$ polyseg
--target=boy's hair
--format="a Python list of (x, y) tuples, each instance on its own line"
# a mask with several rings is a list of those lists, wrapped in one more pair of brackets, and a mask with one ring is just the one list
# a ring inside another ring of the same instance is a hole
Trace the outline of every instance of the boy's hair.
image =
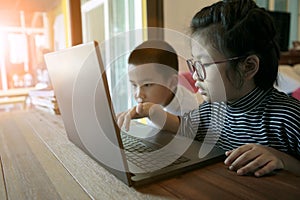
[(153, 63), (166, 65), (173, 69), (173, 71), (179, 72), (178, 71), (178, 57), (176, 52), (172, 46), (166, 42), (162, 40), (147, 40), (138, 46), (133, 50), (129, 56), (128, 61), (129, 64), (138, 65)]
[[(199, 34), (212, 44), (218, 51), (228, 57), (244, 56), (253, 55), (257, 55), (260, 60), (258, 73), (254, 77), (255, 84), (259, 87), (265, 90), (272, 87), (277, 78), (278, 68), (278, 63), (280, 55), (279, 45), (277, 44), (276, 39), (277, 35), (274, 23), (271, 17), (264, 8), (259, 8), (253, 0), (224, 0), (204, 8), (193, 17), (191, 24), (192, 35)], [(238, 71), (237, 64), (240, 60), (236, 61), (232, 61), (232, 66)], [(240, 76), (240, 81), (243, 79)]]

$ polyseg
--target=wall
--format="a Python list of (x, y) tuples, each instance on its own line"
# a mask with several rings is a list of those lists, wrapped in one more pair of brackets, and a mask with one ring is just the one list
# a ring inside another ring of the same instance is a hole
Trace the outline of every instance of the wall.
[[(55, 21), (56, 17), (62, 14), (63, 13), (63, 9), (62, 4), (61, 2), (58, 6), (51, 10), (47, 12), (48, 24), (49, 27), (48, 32), (47, 34), (49, 38), (48, 45), (46, 45), (51, 51), (55, 50), (55, 41), (54, 34), (55, 36), (54, 29)], [(63, 1), (65, 0), (61, 0)]]
[(168, 0), (164, 0), (164, 26), (167, 28), (175, 30), (185, 34), (188, 33), (188, 29), (190, 22), (190, 21), (195, 14), (201, 9), (218, 1), (219, 0)]
[[(187, 71), (186, 60), (190, 58), (191, 56), (190, 48), (188, 40), (190, 22), (193, 16), (201, 9), (218, 1), (219, 0), (164, 0), (164, 27), (169, 29), (165, 35), (165, 39), (173, 46), (179, 55), (179, 65), (180, 71)], [(172, 37), (168, 36), (172, 34)]]
[[(178, 31), (179, 33), (189, 35), (189, 28), (190, 22), (192, 18), (198, 11), (204, 7), (213, 4), (219, 0), (164, 0), (164, 28), (170, 29), (174, 31)], [(292, 46), (292, 42), (296, 40), (300, 41), (300, 28), (299, 24), (300, 18), (299, 12), (300, 8), (300, 2), (293, 0), (289, 0), (286, 6), (287, 11), (292, 12), (291, 20), (290, 39), (290, 43), (289, 48), (293, 47)], [(269, 6), (266, 0), (257, 0), (258, 6), (264, 6), (269, 7), (270, 10), (274, 9), (274, 4), (275, 0), (269, 1), (274, 3)], [(181, 42), (177, 41), (176, 43), (183, 48), (187, 55), (191, 54), (189, 53), (189, 47), (186, 46), (185, 42)], [(182, 59), (180, 63), (181, 70), (186, 71), (187, 69), (185, 63), (186, 55), (182, 55)], [(279, 7), (280, 4), (277, 5), (277, 10), (283, 10)], [(278, 1), (279, 3), (283, 1)]]

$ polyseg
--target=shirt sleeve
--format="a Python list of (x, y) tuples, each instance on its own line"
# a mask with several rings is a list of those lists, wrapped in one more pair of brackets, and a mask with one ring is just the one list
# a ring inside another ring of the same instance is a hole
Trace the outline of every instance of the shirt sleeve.
[[(203, 117), (202, 108), (201, 104), (197, 109), (191, 111), (191, 112), (186, 113), (180, 117), (180, 126), (178, 132), (179, 135), (193, 139), (199, 139), (199, 128), (201, 125), (203, 121), (200, 119), (205, 119), (205, 117)], [(201, 112), (201, 116), (200, 114)]]
[(219, 117), (219, 113), (218, 112), (214, 113), (213, 111), (219, 109), (212, 109), (215, 107), (208, 103), (203, 103), (196, 109), (188, 113), (186, 113), (181, 117), (180, 118), (180, 125), (178, 134), (182, 136), (197, 140), (202, 141), (206, 138), (208, 138), (205, 140), (211, 140), (215, 141), (216, 135), (214, 131), (214, 129), (212, 129), (212, 124), (211, 120), (212, 116), (216, 116), (213, 118), (217, 118)]

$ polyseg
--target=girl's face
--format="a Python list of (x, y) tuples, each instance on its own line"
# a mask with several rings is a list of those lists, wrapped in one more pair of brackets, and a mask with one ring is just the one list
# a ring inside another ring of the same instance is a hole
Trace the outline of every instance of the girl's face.
[(133, 90), (135, 100), (139, 103), (146, 102), (150, 102), (164, 106), (169, 104), (173, 96), (172, 87), (160, 72), (158, 68), (165, 68), (165, 66), (154, 66), (157, 64), (147, 64), (143, 65), (129, 65), (129, 80), (132, 86), (132, 92)]
[(205, 101), (210, 102), (233, 101), (238, 98), (240, 98), (240, 91), (234, 85), (230, 80), (234, 80), (235, 73), (229, 65), (229, 62), (224, 62), (217, 64), (204, 65), (207, 63), (212, 63), (217, 62), (222, 60), (226, 60), (226, 58), (209, 44), (206, 42), (204, 42), (208, 40), (203, 39), (199, 36), (194, 36), (192, 42), (192, 54), (194, 61), (200, 61), (204, 66), (206, 73), (206, 79), (203, 81), (199, 80), (196, 72), (194, 72), (193, 77), (196, 81), (196, 85), (199, 89), (200, 94), (202, 95)]

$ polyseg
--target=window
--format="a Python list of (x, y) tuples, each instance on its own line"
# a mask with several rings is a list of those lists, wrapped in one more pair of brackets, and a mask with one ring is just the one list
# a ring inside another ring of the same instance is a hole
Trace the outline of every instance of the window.
[(40, 54), (42, 48), (47, 48), (49, 43), (48, 40), (48, 21), (47, 14), (44, 12), (29, 11), (5, 10), (7, 16), (7, 20), (1, 21), (0, 32), (0, 41), (1, 45), (0, 52), (0, 90), (6, 90), (15, 88), (35, 86), (37, 82), (36, 69), (42, 61)]
[(300, 27), (298, 27), (299, 15), (299, 1), (295, 0), (256, 0), (257, 4), (261, 7), (263, 7), (267, 9), (268, 10), (275, 11), (279, 11), (290, 12), (291, 14), (290, 29), (289, 46), (291, 49), (292, 45), (292, 42), (295, 41), (299, 41), (299, 31), (298, 31)]
[(132, 106), (133, 102), (127, 77), (127, 59), (131, 49), (133, 49), (138, 43), (142, 41), (143, 33), (135, 35), (135, 30), (142, 29), (143, 25), (143, 12), (142, 14), (143, 1), (129, 0), (81, 0), (82, 23), (83, 37), (83, 42), (85, 43), (94, 40), (98, 41), (100, 46), (106, 70), (115, 111), (118, 112), (126, 110)]

